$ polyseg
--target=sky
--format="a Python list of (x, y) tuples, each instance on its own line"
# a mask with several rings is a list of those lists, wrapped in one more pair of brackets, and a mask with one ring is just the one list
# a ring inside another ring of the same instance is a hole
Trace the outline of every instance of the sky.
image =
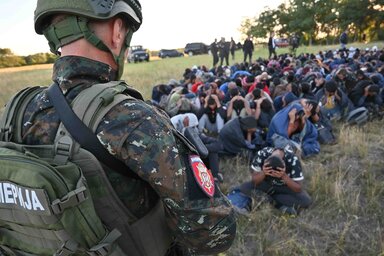
[[(245, 40), (239, 30), (244, 19), (256, 17), (266, 7), (273, 9), (283, 2), (283, 0), (237, 0), (233, 1), (225, 0), (140, 0), (144, 17), (142, 26), (133, 36), (131, 45), (143, 45), (146, 49), (155, 50), (177, 48), (183, 48), (187, 43), (194, 42), (201, 42), (209, 44), (216, 38), (225, 37), (228, 41), (232, 36), (236, 42)], [(0, 0), (0, 48), (10, 48), (14, 54), (23, 56), (43, 52), (49, 52), (49, 48), (46, 40), (43, 36), (35, 34), (33, 20), (33, 15), (37, 0)]]

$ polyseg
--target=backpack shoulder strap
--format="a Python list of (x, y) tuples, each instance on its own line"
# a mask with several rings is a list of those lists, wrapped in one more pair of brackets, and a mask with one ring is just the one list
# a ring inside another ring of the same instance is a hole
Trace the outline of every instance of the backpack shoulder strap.
[(130, 87), (123, 81), (112, 81), (107, 83), (101, 84), (96, 84), (82, 91), (75, 99), (72, 104), (72, 108), (82, 121), (86, 125), (95, 131), (99, 122), (98, 120), (102, 119), (106, 113), (120, 102), (129, 98), (134, 98), (139, 100), (143, 100), (143, 98), (139, 92), (134, 89)]
[[(126, 83), (116, 82), (113, 82), (105, 84), (96, 84), (85, 90), (80, 93), (73, 103), (74, 108), (72, 109), (67, 102), (59, 86), (55, 83), (49, 87), (48, 92), (49, 97), (59, 115), (62, 122), (58, 130), (56, 138), (56, 142), (61, 138), (68, 137), (62, 135), (69, 135), (81, 146), (95, 155), (100, 161), (113, 170), (125, 176), (128, 176), (135, 179), (139, 179), (138, 175), (132, 171), (123, 163), (109, 153), (100, 142), (94, 133), (89, 127), (89, 121), (83, 121), (85, 118), (92, 121), (92, 117), (97, 116), (97, 112), (104, 107), (107, 107), (114, 100), (114, 95), (115, 95), (127, 89)], [(91, 109), (96, 109), (95, 113), (90, 112)], [(92, 115), (91, 119), (88, 115)]]
[(21, 124), (26, 108), (28, 104), (36, 95), (42, 91), (45, 87), (36, 86), (34, 87), (28, 87), (20, 91), (13, 96), (7, 104), (1, 119), (0, 124), (0, 141), (10, 141), (12, 140), (16, 142), (21, 142), (22, 138), (21, 133)]

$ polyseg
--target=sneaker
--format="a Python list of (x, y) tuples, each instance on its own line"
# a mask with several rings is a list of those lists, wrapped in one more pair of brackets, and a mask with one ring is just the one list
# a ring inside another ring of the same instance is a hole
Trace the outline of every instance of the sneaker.
[(283, 214), (286, 214), (296, 216), (298, 215), (297, 211), (293, 208), (295, 207), (287, 206), (284, 205), (278, 208)]

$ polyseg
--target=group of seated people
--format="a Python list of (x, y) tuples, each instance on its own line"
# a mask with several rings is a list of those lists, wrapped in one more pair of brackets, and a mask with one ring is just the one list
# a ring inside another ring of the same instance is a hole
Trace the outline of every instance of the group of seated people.
[(277, 208), (287, 213), (296, 214), (300, 209), (308, 207), (311, 203), (311, 198), (302, 188), (303, 175), (300, 160), (320, 153), (320, 144), (332, 144), (338, 142), (332, 131), (332, 122), (337, 121), (362, 124), (374, 118), (381, 118), (383, 113), (384, 87), (384, 49), (358, 49), (352, 48), (338, 51), (328, 51), (315, 54), (300, 54), (297, 58), (285, 53), (271, 60), (260, 58), (254, 62), (214, 68), (209, 70), (204, 66), (186, 68), (181, 80), (171, 79), (168, 84), (155, 85), (153, 89), (151, 103), (165, 111), (170, 117), (173, 124), (178, 131), (193, 137), (198, 137), (197, 148), (216, 180), (222, 181), (223, 177), (220, 171), (220, 157), (225, 156), (245, 155), (250, 162), (251, 181), (238, 186), (229, 193), (228, 197), (237, 209), (248, 211), (251, 203), (251, 196), (256, 190), (265, 192)]

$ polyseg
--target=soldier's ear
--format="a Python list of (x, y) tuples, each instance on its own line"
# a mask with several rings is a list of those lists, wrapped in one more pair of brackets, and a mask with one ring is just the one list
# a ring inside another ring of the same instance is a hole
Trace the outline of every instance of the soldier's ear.
[(127, 29), (124, 24), (124, 22), (121, 18), (117, 18), (113, 20), (112, 25), (112, 46), (115, 48), (117, 48), (121, 47), (125, 40), (126, 32), (127, 34)]

